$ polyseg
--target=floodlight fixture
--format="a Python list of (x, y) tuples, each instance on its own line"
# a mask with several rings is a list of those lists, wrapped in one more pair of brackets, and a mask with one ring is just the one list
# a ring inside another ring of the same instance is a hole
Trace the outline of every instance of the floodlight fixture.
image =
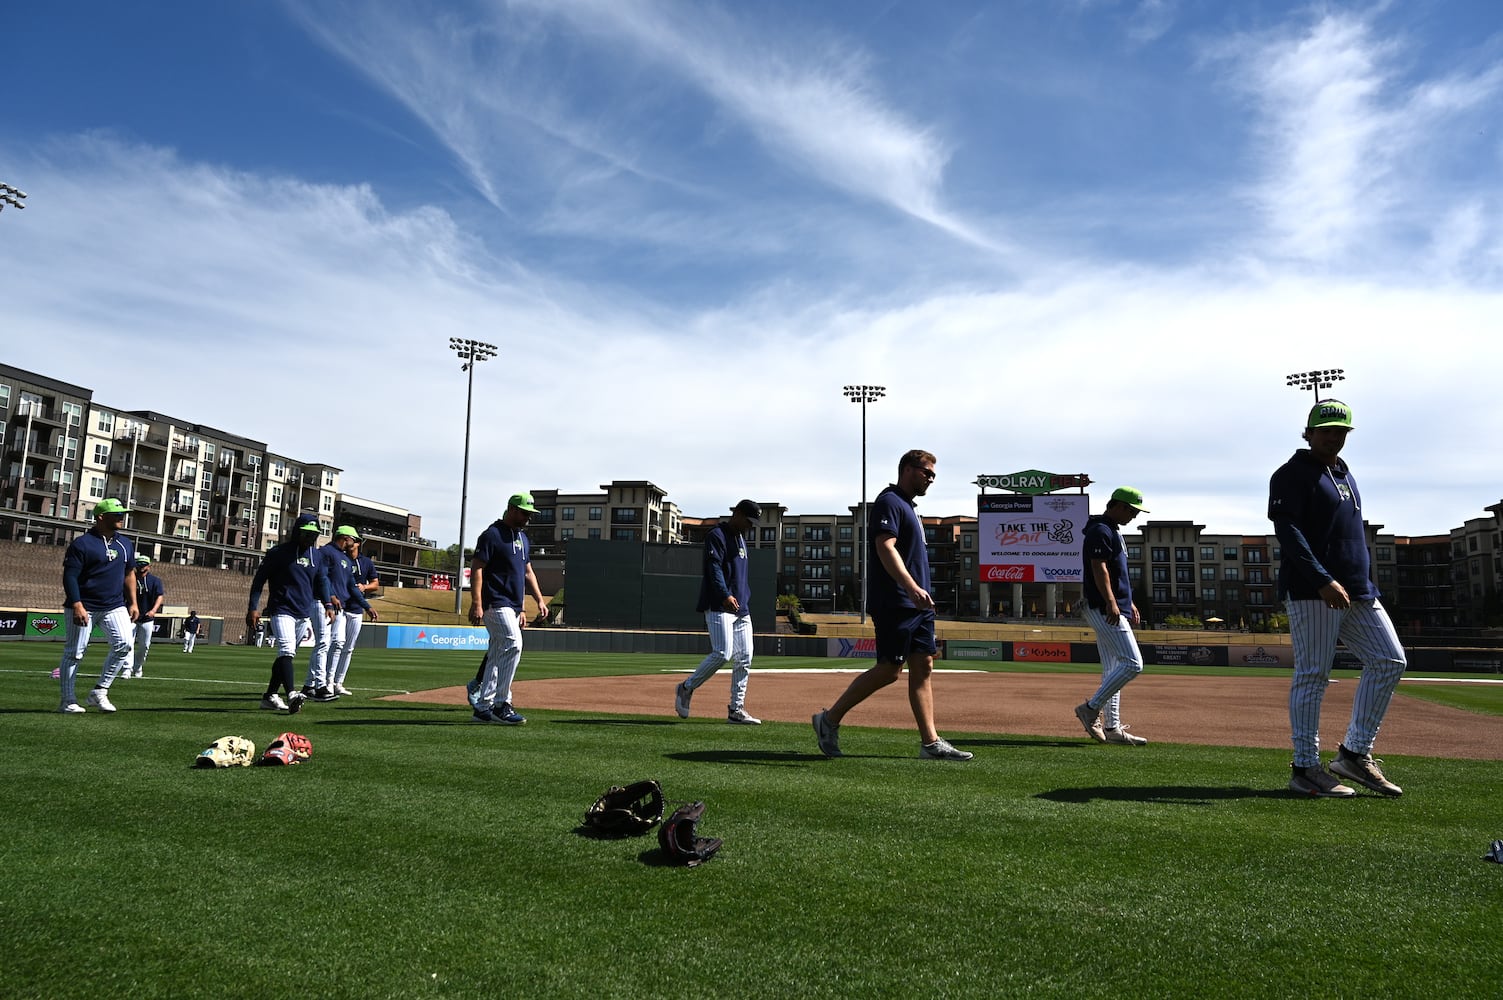
[(1294, 373), (1286, 376), (1286, 385), (1303, 390), (1308, 388), (1314, 393), (1316, 402), (1320, 402), (1320, 390), (1331, 388), (1336, 382), (1345, 380), (1343, 369), (1338, 368)]
[(874, 403), (886, 395), (886, 386), (860, 384), (843, 386), (843, 395), (850, 401), (861, 405), (862, 436), (861, 447), (861, 484), (860, 525), (857, 533), (856, 558), (855, 570), (861, 582), (860, 623), (865, 624), (867, 615), (868, 589), (865, 567), (868, 526), (867, 521), (867, 448), (866, 407), (868, 403)]
[(458, 555), (454, 585), (455, 595), (455, 615), (460, 614), (462, 605), (464, 558), (472, 409), (474, 366), (496, 356), (498, 352), (496, 345), (472, 339), (451, 337), (448, 345), (464, 360), (460, 370), (468, 373), (464, 449)]

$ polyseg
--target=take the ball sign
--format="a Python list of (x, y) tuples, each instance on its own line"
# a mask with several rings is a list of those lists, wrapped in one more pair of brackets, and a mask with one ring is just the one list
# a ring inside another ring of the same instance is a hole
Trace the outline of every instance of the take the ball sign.
[(990, 583), (1082, 583), (1081, 533), (1089, 516), (1089, 497), (1083, 494), (1061, 495), (983, 495), (978, 497), (978, 537), (980, 581)]

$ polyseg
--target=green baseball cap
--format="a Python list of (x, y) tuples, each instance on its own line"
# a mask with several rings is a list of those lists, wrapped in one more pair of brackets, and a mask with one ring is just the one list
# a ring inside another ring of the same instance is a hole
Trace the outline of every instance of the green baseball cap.
[(150, 557), (143, 555), (137, 555), (135, 558), (135, 563), (139, 566), (147, 566), (151, 565), (153, 561)]
[(321, 530), (317, 516), (312, 514), (301, 514), (297, 519), (295, 525), (297, 531), (313, 530), (315, 533)]
[(92, 510), (95, 517), (107, 514), (124, 514), (130, 511), (119, 499), (111, 497), (99, 501)]
[(529, 513), (537, 513), (531, 493), (526, 491), (512, 494), (508, 501), (508, 506), (517, 508)]
[(1116, 489), (1111, 496), (1111, 500), (1124, 503), (1143, 513), (1149, 512), (1143, 505), (1144, 497), (1141, 491), (1135, 488), (1123, 486)]
[(351, 537), (358, 541), (361, 537), (357, 530), (353, 527), (348, 525), (342, 525), (337, 528), (334, 533), (334, 537)]
[(1333, 399), (1328, 399), (1316, 403), (1310, 412), (1307, 421), (1307, 430), (1322, 427), (1343, 427), (1350, 430), (1354, 428), (1351, 408), (1343, 402)]

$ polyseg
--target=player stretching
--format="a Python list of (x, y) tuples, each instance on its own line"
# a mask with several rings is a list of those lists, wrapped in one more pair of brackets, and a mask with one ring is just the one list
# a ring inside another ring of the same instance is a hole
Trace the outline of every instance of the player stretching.
[[(1356, 793), (1333, 774), (1385, 795), (1398, 796), (1403, 790), (1385, 777), (1370, 753), (1395, 688), (1405, 668), (1407, 659), (1370, 576), (1360, 493), (1347, 463), (1338, 457), (1353, 426), (1350, 407), (1331, 398), (1312, 407), (1303, 436), (1311, 447), (1298, 450), (1270, 479), (1269, 515), (1282, 549), (1278, 594), (1286, 602), (1295, 661), (1290, 693), (1290, 714), (1294, 755), (1290, 788), (1305, 795), (1346, 798)], [(1362, 660), (1363, 667), (1346, 736), (1327, 772), (1319, 760), (1319, 715), (1339, 639)]]

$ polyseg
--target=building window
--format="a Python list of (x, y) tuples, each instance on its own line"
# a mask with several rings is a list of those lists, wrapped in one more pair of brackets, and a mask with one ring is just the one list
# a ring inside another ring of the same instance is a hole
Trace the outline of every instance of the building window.
[(1215, 566), (1202, 566), (1200, 572), (1200, 578), (1204, 581), (1214, 581), (1217, 577)]
[(974, 545), (975, 535), (963, 533), (961, 537), (962, 549), (971, 549)]
[(629, 507), (617, 507), (612, 509), (612, 519), (613, 523), (635, 524), (640, 522), (640, 512), (638, 509)]
[(1229, 581), (1236, 581), (1240, 579), (1240, 568), (1235, 566), (1226, 566), (1223, 571), (1223, 579)]
[(973, 568), (973, 557), (970, 555), (962, 555), (962, 568), (968, 570)]
[(1214, 546), (1201, 546), (1200, 551), (1200, 559), (1203, 561), (1214, 560), (1216, 557)]
[(573, 539), (574, 535), (574, 529), (570, 527), (565, 527), (560, 529), (560, 537), (561, 541), (568, 541)]
[(797, 545), (784, 545), (783, 550), (783, 556), (785, 560), (793, 560), (797, 558), (798, 549)]
[(937, 537), (937, 529), (933, 526), (925, 526), (924, 531), (924, 535), (926, 543), (933, 543)]
[(760, 530), (760, 538), (762, 543), (769, 544), (776, 542), (776, 528), (772, 527), (765, 527)]
[(66, 422), (68, 426), (75, 427), (81, 426), (82, 422), (82, 408), (81, 404), (68, 402), (61, 405), (61, 410), (66, 416)]
[(826, 560), (830, 559), (830, 550), (829, 546), (816, 545), (805, 547), (804, 558), (810, 560)]
[(575, 508), (572, 506), (565, 506), (560, 509), (560, 519), (564, 521), (571, 521), (575, 520)]
[(1127, 558), (1131, 561), (1142, 561), (1142, 545), (1128, 545), (1126, 549)]
[(1143, 571), (1141, 566), (1129, 566), (1128, 571), (1129, 580), (1135, 582), (1141, 582), (1143, 575)]
[(95, 443), (93, 453), (93, 464), (102, 467), (107, 467), (109, 462), (109, 456), (110, 448), (108, 444), (102, 443)]
[(1236, 561), (1239, 556), (1238, 550), (1234, 547), (1225, 547), (1223, 550), (1223, 559), (1229, 561)]
[(324, 513), (332, 513), (333, 497), (329, 494), (324, 494), (322, 498), (321, 511)]
[(323, 476), (323, 483), (325, 488), (332, 489), (335, 487), (335, 482), (336, 478), (334, 472), (330, 470), (325, 470)]
[(268, 530), (276, 532), (280, 530), (280, 513), (276, 512), (271, 512), (268, 516)]
[(103, 499), (106, 495), (106, 481), (104, 477), (91, 476), (88, 494), (89, 498), (95, 500)]
[(1175, 550), (1175, 562), (1193, 562), (1192, 550), (1188, 547), (1177, 547)]
[(1170, 579), (1170, 569), (1167, 567), (1156, 566), (1152, 568), (1152, 581), (1155, 583), (1168, 583)]
[(851, 540), (853, 537), (853, 528), (849, 525), (841, 525), (838, 530), (840, 540)]
[(612, 538), (615, 541), (628, 542), (637, 540), (637, 530), (630, 528), (614, 528)]
[(113, 433), (114, 415), (111, 411), (100, 410), (96, 412), (96, 430), (105, 433)]
[(588, 528), (588, 538), (592, 540), (599, 540), (601, 537), (601, 528)]
[(783, 534), (784, 541), (796, 541), (798, 537), (798, 531), (796, 525), (784, 525)]
[(283, 486), (276, 484), (271, 486), (270, 497), (270, 503), (280, 505), (283, 498)]
[(1152, 591), (1153, 595), (1153, 600), (1155, 604), (1167, 604), (1169, 601), (1169, 586), (1155, 586)]
[(1379, 546), (1376, 550), (1376, 559), (1381, 562), (1392, 561), (1393, 557), (1392, 548), (1385, 546)]
[(1175, 581), (1178, 583), (1189, 583), (1193, 582), (1193, 568), (1186, 566), (1177, 566), (1175, 569)]
[(1151, 550), (1151, 561), (1156, 562), (1169, 562), (1169, 551), (1167, 547), (1153, 547)]
[[(588, 511), (588, 520), (593, 521), (598, 521), (602, 520), (603, 514), (603, 508), (598, 506), (591, 506)], [(599, 537), (597, 533), (591, 537)]]
[(1194, 594), (1192, 588), (1184, 587), (1176, 589), (1176, 604), (1185, 605), (1189, 605), (1194, 604)]
[(840, 557), (845, 558), (851, 558), (853, 555), (853, 545), (849, 544), (842, 544), (837, 546), (837, 552)]
[(1214, 587), (1203, 587), (1200, 592), (1202, 601), (1213, 602), (1217, 600), (1217, 589)]

